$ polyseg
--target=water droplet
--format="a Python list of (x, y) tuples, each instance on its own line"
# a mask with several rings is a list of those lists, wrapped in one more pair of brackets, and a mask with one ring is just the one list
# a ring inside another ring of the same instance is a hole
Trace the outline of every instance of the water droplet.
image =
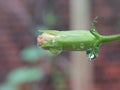
[(95, 60), (96, 58), (95, 54), (94, 53), (90, 53), (89, 52), (88, 57), (90, 60)]
[(98, 56), (98, 48), (91, 48), (86, 51), (87, 55), (90, 60), (95, 60)]

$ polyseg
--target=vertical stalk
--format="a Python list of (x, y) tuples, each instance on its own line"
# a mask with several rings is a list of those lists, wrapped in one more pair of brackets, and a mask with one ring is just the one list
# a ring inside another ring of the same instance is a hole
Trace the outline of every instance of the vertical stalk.
[[(87, 57), (86, 59), (86, 53), (84, 52), (72, 52), (70, 58), (71, 56), (71, 68), (70, 66), (71, 70), (70, 68), (71, 72), (71, 87), (72, 89), (70, 90), (93, 90), (92, 87), (92, 65), (87, 59), (86, 61)], [(90, 3), (89, 1), (91, 0), (70, 0), (70, 26), (71, 30), (80, 29), (78, 30), (83, 29), (89, 29), (87, 28), (85, 27), (89, 27), (90, 9), (89, 11), (90, 7)]]

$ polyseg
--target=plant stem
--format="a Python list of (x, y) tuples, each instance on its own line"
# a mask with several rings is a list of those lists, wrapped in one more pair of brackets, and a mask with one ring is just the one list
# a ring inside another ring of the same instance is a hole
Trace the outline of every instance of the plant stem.
[(115, 41), (118, 40), (120, 40), (120, 34), (116, 35), (106, 36), (102, 36), (102, 42), (101, 40), (102, 43)]

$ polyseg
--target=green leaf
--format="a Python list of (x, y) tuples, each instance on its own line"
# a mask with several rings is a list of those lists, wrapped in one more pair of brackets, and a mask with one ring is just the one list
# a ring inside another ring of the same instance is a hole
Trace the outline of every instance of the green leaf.
[(41, 59), (40, 58), (47, 56), (51, 56), (51, 53), (36, 46), (31, 46), (27, 47), (21, 51), (20, 55), (24, 61), (26, 61), (32, 63), (37, 61)]
[(22, 67), (20, 68), (19, 68), (15, 70), (14, 70), (8, 75), (7, 79), (7, 83), (11, 85), (17, 85), (21, 83), (28, 83), (37, 81), (41, 80), (44, 74), (43, 73), (42, 69), (38, 67)]

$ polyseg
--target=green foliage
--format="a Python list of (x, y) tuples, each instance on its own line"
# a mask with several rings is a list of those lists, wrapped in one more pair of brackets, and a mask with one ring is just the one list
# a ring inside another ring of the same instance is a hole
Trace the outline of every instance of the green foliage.
[(23, 59), (24, 60), (28, 62), (32, 62), (30, 63), (38, 61), (40, 58), (51, 55), (51, 53), (40, 48), (36, 46), (30, 46), (22, 50), (21, 55), (21, 56)]
[(0, 86), (0, 90), (18, 90), (16, 87), (8, 84), (3, 84)]
[(41, 69), (38, 67), (22, 67), (20, 68), (19, 68), (11, 72), (8, 76), (6, 82), (10, 84), (11, 85), (17, 85), (21, 83), (26, 83), (35, 82), (41, 80), (42, 76), (43, 78), (43, 73)]

